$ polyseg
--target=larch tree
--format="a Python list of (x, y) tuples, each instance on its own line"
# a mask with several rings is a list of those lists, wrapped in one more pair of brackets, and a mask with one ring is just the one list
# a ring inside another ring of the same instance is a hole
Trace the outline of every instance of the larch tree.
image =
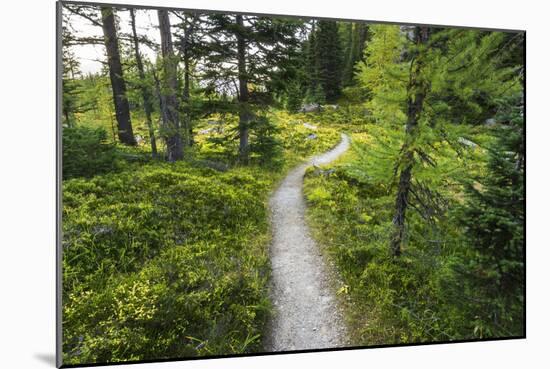
[(119, 47), (119, 43), (115, 21), (115, 16), (114, 9), (110, 7), (101, 7), (101, 14), (102, 26), (109, 69), (109, 74), (111, 82), (118, 130), (117, 132), (120, 142), (131, 146), (137, 145), (133, 132), (130, 114), (130, 109), (126, 92), (126, 83), (124, 79)]
[(370, 97), (366, 104), (374, 123), (390, 127), (392, 131), (383, 146), (384, 162), (389, 163), (384, 172), (394, 174), (388, 182), (396, 189), (395, 204), (390, 235), (390, 250), (394, 256), (400, 255), (407, 240), (406, 223), (409, 210), (416, 212), (437, 230), (437, 221), (446, 211), (449, 205), (450, 194), (446, 190), (451, 175), (455, 183), (461, 180), (458, 173), (464, 170), (449, 162), (438, 160), (442, 155), (455, 155), (459, 164), (464, 154), (464, 139), (463, 134), (467, 134), (466, 125), (479, 125), (487, 118), (493, 116), (499, 99), (514, 93), (521, 86), (518, 82), (518, 71), (510, 56), (514, 43), (521, 43), (521, 36), (508, 37), (500, 33), (486, 33), (470, 30), (443, 30), (435, 28), (376, 25), (372, 27), (372, 37), (365, 51), (365, 62), (359, 64), (357, 79), (369, 92)]
[(429, 37), (429, 28), (424, 26), (414, 28), (414, 36), (415, 48), (412, 52), (409, 80), (407, 87), (407, 117), (405, 129), (405, 141), (401, 149), (401, 154), (399, 166), (399, 178), (393, 220), (394, 229), (391, 239), (391, 251), (394, 256), (400, 256), (405, 230), (405, 220), (408, 203), (409, 194), (411, 187), (411, 179), (415, 153), (414, 142), (418, 132), (418, 127), (423, 108), (424, 101), (428, 92), (429, 87), (429, 83), (423, 70), (426, 63), (426, 47)]

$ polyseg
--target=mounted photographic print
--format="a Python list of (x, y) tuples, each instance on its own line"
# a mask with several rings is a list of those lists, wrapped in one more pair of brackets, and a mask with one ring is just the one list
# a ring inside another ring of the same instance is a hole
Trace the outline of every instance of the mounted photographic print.
[(518, 338), (525, 338), (525, 32), (381, 22), (366, 20), (317, 19), (301, 15), (270, 15), (78, 2), (58, 2), (58, 364), (64, 367), (344, 349)]

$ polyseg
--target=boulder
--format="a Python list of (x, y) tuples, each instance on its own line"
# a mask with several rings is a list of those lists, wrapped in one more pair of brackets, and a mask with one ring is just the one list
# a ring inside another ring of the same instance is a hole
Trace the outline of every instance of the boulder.
[(299, 110), (299, 112), (304, 113), (319, 112), (321, 111), (321, 107), (319, 104), (315, 103), (311, 103), (307, 104), (304, 104)]
[(496, 124), (496, 120), (493, 118), (489, 118), (491, 119), (486, 119), (484, 123), (487, 126), (494, 126)]
[(459, 137), (458, 140), (458, 142), (465, 146), (469, 147), (474, 148), (478, 146), (477, 144), (465, 138), (461, 137)]
[(304, 124), (303, 122), (303, 126), (309, 129), (313, 130), (317, 130), (317, 126), (313, 125), (309, 123), (305, 122)]

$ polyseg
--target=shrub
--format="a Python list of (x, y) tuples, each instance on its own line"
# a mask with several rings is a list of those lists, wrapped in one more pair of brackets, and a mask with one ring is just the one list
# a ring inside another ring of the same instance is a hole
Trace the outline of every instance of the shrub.
[(164, 164), (155, 163), (143, 166), (139, 170), (96, 176), (91, 179), (73, 179), (63, 182), (63, 239), (63, 282), (64, 342), (65, 362), (75, 364), (249, 352), (260, 349), (262, 331), (269, 307), (267, 295), (268, 262), (267, 255), (268, 230), (265, 203), (272, 179), (258, 169), (248, 168), (221, 173), (211, 169), (193, 167), (186, 163)]
[(116, 149), (114, 145), (106, 142), (107, 134), (105, 130), (101, 128), (93, 128), (82, 126), (64, 127), (63, 130), (62, 142), (63, 177), (65, 179), (77, 177), (90, 177), (99, 174), (115, 170), (118, 168), (117, 163)]

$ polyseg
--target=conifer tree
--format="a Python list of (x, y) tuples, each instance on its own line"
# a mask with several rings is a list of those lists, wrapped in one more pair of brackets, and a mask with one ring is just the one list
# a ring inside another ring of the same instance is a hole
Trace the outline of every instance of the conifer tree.
[(161, 41), (163, 75), (161, 92), (164, 103), (162, 116), (163, 118), (163, 133), (165, 137), (167, 150), (167, 160), (172, 161), (181, 160), (183, 157), (183, 142), (182, 142), (179, 111), (179, 102), (177, 96), (177, 60), (174, 51), (169, 17), (167, 10), (158, 10), (158, 16)]
[(233, 16), (218, 14), (208, 16), (205, 20), (207, 36), (210, 52), (204, 61), (202, 78), (209, 84), (209, 89), (220, 92), (236, 94), (239, 117), (239, 153), (240, 161), (244, 163), (248, 162), (250, 149), (249, 136), (250, 125), (254, 120), (254, 111), (256, 106), (265, 105), (266, 94), (271, 78), (285, 68), (290, 50), (299, 47), (299, 41), (295, 36), (301, 26), (302, 22), (266, 17), (237, 15)]
[(364, 60), (364, 51), (367, 38), (368, 27), (365, 23), (359, 22), (346, 24), (346, 40), (347, 44), (345, 50), (345, 61), (343, 69), (342, 82), (342, 86), (348, 86), (352, 84), (355, 72), (355, 67), (357, 63)]
[(114, 9), (109, 7), (102, 7), (101, 12), (102, 26), (104, 35), (107, 58), (113, 94), (113, 98), (118, 126), (118, 137), (121, 142), (128, 145), (136, 145), (136, 141), (133, 132), (130, 114), (130, 109), (126, 92), (126, 83), (124, 78), (120, 54), (118, 36), (115, 21), (115, 16)]
[(467, 199), (457, 220), (465, 227), (468, 241), (476, 251), (476, 267), (484, 271), (482, 283), (491, 291), (493, 296), (504, 295), (519, 296), (524, 294), (517, 290), (523, 286), (524, 255), (525, 189), (524, 177), (525, 173), (525, 161), (524, 152), (525, 148), (523, 98), (521, 94), (516, 95), (500, 100), (500, 108), (495, 118), (499, 125), (493, 130), (497, 138), (490, 147), (486, 174), (477, 179), (477, 186), (470, 182), (467, 186)]
[(157, 156), (157, 148), (156, 141), (151, 114), (152, 114), (152, 97), (147, 84), (141, 53), (140, 54), (139, 42), (136, 27), (135, 12), (134, 8), (130, 8), (130, 20), (132, 31), (132, 41), (133, 39), (135, 57), (140, 81), (139, 80), (139, 85), (143, 101), (146, 118), (152, 153), (153, 158)]
[(338, 29), (338, 25), (336, 21), (330, 21), (322, 20), (318, 22), (315, 37), (315, 50), (316, 64), (319, 83), (323, 90), (326, 100), (330, 102), (334, 102), (339, 97), (341, 92), (342, 74), (343, 61), (342, 54), (342, 48), (341, 41)]

